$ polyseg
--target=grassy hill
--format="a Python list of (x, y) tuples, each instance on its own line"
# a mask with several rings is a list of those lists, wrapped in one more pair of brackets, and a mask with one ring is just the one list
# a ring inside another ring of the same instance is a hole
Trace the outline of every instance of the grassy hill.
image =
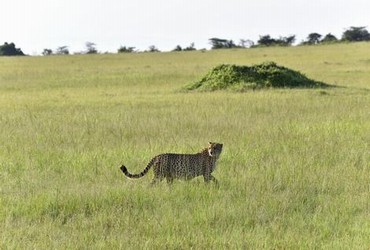
[[(370, 147), (370, 55), (370, 42), (324, 46), (159, 53), (0, 58), (0, 248), (41, 249), (101, 248), (106, 249), (190, 249), (330, 248), (335, 249), (369, 248), (370, 243)], [(217, 64), (251, 65), (271, 61), (302, 72), (310, 78), (339, 86), (326, 89), (294, 89), (262, 90), (240, 93), (218, 91), (210, 93), (186, 93), (179, 91), (184, 85), (198, 80)], [(219, 180), (220, 188), (205, 185), (201, 177), (190, 182), (175, 181), (170, 188), (165, 182), (153, 187), (149, 185), (153, 172), (136, 181), (125, 179), (118, 167), (123, 163), (133, 172), (140, 172), (153, 156), (165, 152), (195, 153), (207, 145), (208, 141), (224, 142), (224, 150), (214, 176)]]

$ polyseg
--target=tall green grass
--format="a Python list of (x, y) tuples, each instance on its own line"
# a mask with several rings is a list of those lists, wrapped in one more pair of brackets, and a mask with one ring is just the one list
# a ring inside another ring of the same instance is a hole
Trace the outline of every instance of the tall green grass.
[[(369, 152), (370, 132), (370, 59), (366, 53), (370, 47), (369, 43), (356, 43), (325, 46), (171, 53), (5, 58), (0, 59), (0, 249), (72, 249), (76, 248), (131, 249), (186, 249), (225, 248), (230, 249), (295, 248), (367, 249), (370, 244), (370, 157)], [(214, 66), (221, 63), (249, 64), (273, 61), (306, 74), (310, 78), (339, 86), (322, 90), (264, 90), (241, 93), (216, 92), (212, 93), (183, 93), (180, 89), (186, 84), (198, 79)], [(126, 179), (118, 169), (123, 162), (132, 172), (140, 172), (154, 155), (166, 152), (194, 153), (206, 146), (209, 141), (224, 142), (224, 150), (214, 175), (220, 182), (220, 188), (204, 184), (201, 177), (190, 182), (175, 181), (172, 186), (162, 183), (153, 187), (149, 184), (153, 173), (136, 181)]]

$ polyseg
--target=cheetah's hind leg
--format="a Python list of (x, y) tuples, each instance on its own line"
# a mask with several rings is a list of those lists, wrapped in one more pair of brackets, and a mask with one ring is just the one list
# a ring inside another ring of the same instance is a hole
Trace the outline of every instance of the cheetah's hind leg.
[(173, 183), (174, 178), (172, 176), (168, 176), (167, 175), (166, 180), (169, 185), (172, 185)]
[(208, 175), (204, 175), (204, 180), (206, 184), (207, 182), (207, 185), (210, 181), (214, 181), (213, 182), (217, 188), (218, 186), (219, 188), (219, 184), (216, 178), (210, 174)]
[(153, 186), (157, 184), (163, 180), (163, 177), (159, 176), (154, 176), (151, 182), (151, 186)]

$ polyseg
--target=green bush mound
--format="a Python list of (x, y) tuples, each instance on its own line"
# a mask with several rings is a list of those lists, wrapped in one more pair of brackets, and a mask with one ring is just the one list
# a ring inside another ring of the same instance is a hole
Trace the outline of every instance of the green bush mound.
[(251, 89), (274, 88), (317, 88), (330, 86), (327, 84), (310, 79), (300, 72), (278, 65), (274, 62), (266, 62), (261, 64), (250, 66), (243, 66), (224, 64), (217, 66), (204, 76), (200, 81), (190, 84), (185, 87), (188, 90), (210, 91), (228, 89), (239, 91), (246, 91)]

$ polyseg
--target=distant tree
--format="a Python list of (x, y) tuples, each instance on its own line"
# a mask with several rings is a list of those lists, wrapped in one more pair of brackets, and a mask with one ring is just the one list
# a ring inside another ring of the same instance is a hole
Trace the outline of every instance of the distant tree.
[(160, 51), (156, 46), (153, 45), (149, 46), (148, 50), (149, 48), (148, 52), (160, 52)]
[(229, 40), (226, 44), (226, 48), (236, 48), (237, 46), (234, 42), (233, 40)]
[(350, 27), (349, 29), (344, 32), (342, 36), (342, 40), (347, 41), (353, 42), (362, 41), (368, 41), (370, 40), (370, 36), (369, 32), (364, 28), (366, 27)]
[(338, 40), (335, 36), (330, 33), (328, 33), (321, 41), (321, 43), (330, 43), (337, 42)]
[(256, 42), (260, 45), (265, 46), (270, 46), (274, 44), (275, 44), (276, 41), (274, 41), (276, 40), (270, 37), (272, 36), (268, 35), (263, 35), (265, 36), (260, 36), (259, 40)]
[(178, 45), (171, 51), (191, 51), (196, 50), (194, 43), (192, 43), (187, 47), (183, 48), (179, 45)]
[(211, 38), (209, 39), (211, 46), (212, 44), (212, 49), (216, 49), (231, 48), (235, 48), (237, 47), (233, 41), (233, 40), (222, 39), (218, 38)]
[(13, 43), (9, 43), (9, 45), (6, 41), (3, 45), (0, 45), (0, 56), (24, 56), (24, 54), (20, 48), (16, 48), (15, 44)]
[(131, 53), (135, 51), (135, 47), (130, 47), (122, 46), (118, 49), (118, 53)]
[(224, 39), (216, 38), (211, 38), (209, 39), (211, 46), (212, 44), (212, 49), (218, 49), (225, 48), (225, 44), (226, 44), (228, 40)]
[(189, 46), (183, 49), (185, 51), (190, 51), (197, 50), (195, 48), (195, 44), (193, 43), (192, 42)]
[(69, 53), (68, 46), (60, 46), (62, 47), (58, 47), (56, 51), (56, 54), (59, 55), (68, 55)]
[(44, 49), (42, 53), (42, 55), (47, 56), (54, 54), (52, 53), (54, 52), (50, 49)]
[(171, 51), (182, 51), (182, 47), (179, 45), (178, 45)]
[(320, 43), (320, 38), (321, 40), (322, 35), (318, 33), (310, 33), (307, 38), (307, 44), (312, 45)]
[(96, 44), (92, 42), (87, 42), (85, 43), (86, 49), (86, 54), (97, 54)]
[(291, 35), (293, 36), (284, 37), (280, 37), (277, 41), (278, 44), (284, 46), (288, 46), (292, 45), (295, 41), (295, 35)]
[(254, 44), (255, 43), (251, 40), (247, 39), (240, 39), (238, 46), (242, 48), (249, 48), (253, 46)]
[(290, 36), (286, 37), (281, 37), (277, 39), (272, 38), (270, 35), (263, 35), (265, 36), (260, 36), (260, 39), (257, 41), (258, 45), (259, 46), (254, 46), (252, 47), (265, 46), (289, 46), (293, 44), (295, 40), (295, 35)]

